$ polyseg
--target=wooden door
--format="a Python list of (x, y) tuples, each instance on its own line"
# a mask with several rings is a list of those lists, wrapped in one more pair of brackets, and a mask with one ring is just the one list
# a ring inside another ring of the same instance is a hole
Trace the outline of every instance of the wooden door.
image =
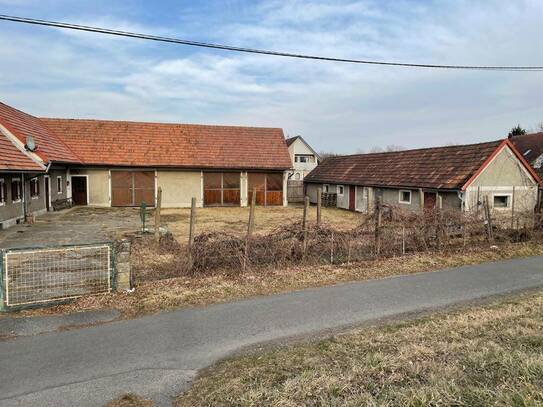
[(427, 210), (433, 210), (436, 206), (436, 193), (434, 192), (424, 192), (424, 209)]
[(111, 171), (111, 182), (112, 206), (140, 206), (144, 201), (149, 208), (155, 205), (155, 176), (154, 171)]
[(351, 211), (355, 211), (356, 205), (356, 187), (352, 185), (350, 186), (349, 187), (349, 210)]
[(72, 186), (72, 201), (73, 205), (88, 205), (87, 198), (87, 178), (83, 176), (72, 176), (71, 180)]

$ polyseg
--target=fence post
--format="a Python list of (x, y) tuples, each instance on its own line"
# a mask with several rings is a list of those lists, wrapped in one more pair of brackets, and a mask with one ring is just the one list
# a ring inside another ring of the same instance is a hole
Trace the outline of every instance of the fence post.
[(309, 208), (309, 197), (305, 196), (304, 200), (303, 221), (302, 225), (303, 231), (303, 255), (305, 256), (306, 251), (307, 247), (307, 237), (308, 233), (307, 226), (307, 220)]
[(322, 189), (320, 186), (317, 190), (317, 227), (320, 227), (321, 225), (321, 219), (322, 199)]
[(515, 210), (515, 186), (513, 186), (512, 193), (511, 212), (511, 229), (514, 229)]
[(189, 268), (192, 268), (193, 265), (192, 250), (193, 245), (194, 241), (194, 235), (196, 216), (196, 199), (194, 196), (191, 200), (191, 208), (189, 224), (189, 229), (188, 248), (188, 252)]
[(162, 190), (161, 187), (158, 187), (157, 194), (157, 201), (155, 211), (155, 238), (158, 242), (160, 238), (161, 211)]
[(403, 225), (402, 228), (402, 256), (405, 255), (406, 243), (406, 234), (405, 225)]
[(489, 242), (492, 242), (493, 238), (492, 222), (490, 210), (489, 205), (489, 201), (488, 196), (484, 196), (484, 211), (486, 219), (487, 225), (487, 230), (488, 238)]
[(245, 270), (247, 266), (247, 261), (249, 253), (249, 247), (251, 236), (253, 232), (254, 226), (254, 216), (256, 201), (256, 188), (254, 188), (252, 194), (250, 205), (249, 217), (248, 224), (247, 234), (245, 243), (245, 247), (243, 265), (243, 270)]
[(376, 257), (379, 257), (380, 253), (381, 239), (381, 230), (382, 214), (381, 201), (381, 197), (378, 197), (376, 201), (375, 216), (375, 249)]

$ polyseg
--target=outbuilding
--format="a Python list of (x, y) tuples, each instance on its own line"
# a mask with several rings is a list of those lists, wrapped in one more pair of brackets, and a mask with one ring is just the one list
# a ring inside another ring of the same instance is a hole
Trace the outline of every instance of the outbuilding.
[(516, 211), (533, 211), (538, 201), (538, 185), (541, 181), (538, 175), (508, 139), (477, 144), (459, 145), (380, 153), (340, 156), (327, 158), (304, 179), (306, 193), (312, 202), (317, 201), (317, 189), (322, 188), (323, 193), (336, 194), (337, 207), (360, 212), (371, 212), (378, 198), (383, 203), (397, 206), (414, 211), (438, 207), (468, 211), (480, 206), (486, 197), (493, 210), (511, 210), (513, 204)]

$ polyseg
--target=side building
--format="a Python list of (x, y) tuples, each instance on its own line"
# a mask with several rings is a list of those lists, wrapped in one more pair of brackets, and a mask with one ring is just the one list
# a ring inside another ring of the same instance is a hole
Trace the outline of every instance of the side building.
[(257, 206), (287, 206), (287, 182), (292, 163), (282, 129), (270, 128), (93, 120), (38, 118), (0, 102), (0, 229), (66, 205), (89, 205), (107, 207), (122, 207), (139, 206), (144, 202), (149, 206), (156, 206), (158, 188), (162, 189), (162, 207), (189, 207), (194, 196), (198, 206), (247, 206), (255, 190)]
[(529, 164), (508, 139), (484, 143), (409, 150), (404, 151), (331, 157), (325, 160), (304, 179), (306, 193), (314, 204), (317, 199), (317, 189), (321, 187), (323, 192), (337, 194), (337, 207), (367, 213), (372, 211), (378, 198), (385, 204), (394, 205), (414, 211), (438, 207), (467, 211), (478, 208), (487, 197), (493, 210), (511, 210), (513, 204), (516, 211), (533, 211), (538, 201), (540, 178)]

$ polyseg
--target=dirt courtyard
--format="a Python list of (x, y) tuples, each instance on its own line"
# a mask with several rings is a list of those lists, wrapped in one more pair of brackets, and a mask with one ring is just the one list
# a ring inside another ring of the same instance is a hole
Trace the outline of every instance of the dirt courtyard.
[[(141, 230), (140, 208), (117, 208), (75, 207), (68, 210), (49, 213), (36, 218), (35, 224), (22, 224), (0, 231), (0, 248), (36, 246), (45, 245), (91, 243), (117, 239), (128, 233), (133, 233)], [(221, 231), (239, 235), (246, 233), (249, 214), (249, 208), (233, 207), (197, 208), (195, 234), (213, 231)], [(289, 206), (287, 207), (255, 207), (255, 233), (267, 233), (280, 226), (303, 220), (303, 206)], [(172, 233), (180, 242), (188, 238), (190, 209), (182, 208), (178, 209), (162, 209), (161, 226)], [(335, 208), (323, 208), (322, 219), (323, 223), (340, 228), (351, 228), (361, 221), (363, 215)], [(148, 210), (147, 225), (150, 230), (154, 230), (154, 210)], [(310, 222), (316, 222), (316, 207), (310, 207), (308, 218)]]

